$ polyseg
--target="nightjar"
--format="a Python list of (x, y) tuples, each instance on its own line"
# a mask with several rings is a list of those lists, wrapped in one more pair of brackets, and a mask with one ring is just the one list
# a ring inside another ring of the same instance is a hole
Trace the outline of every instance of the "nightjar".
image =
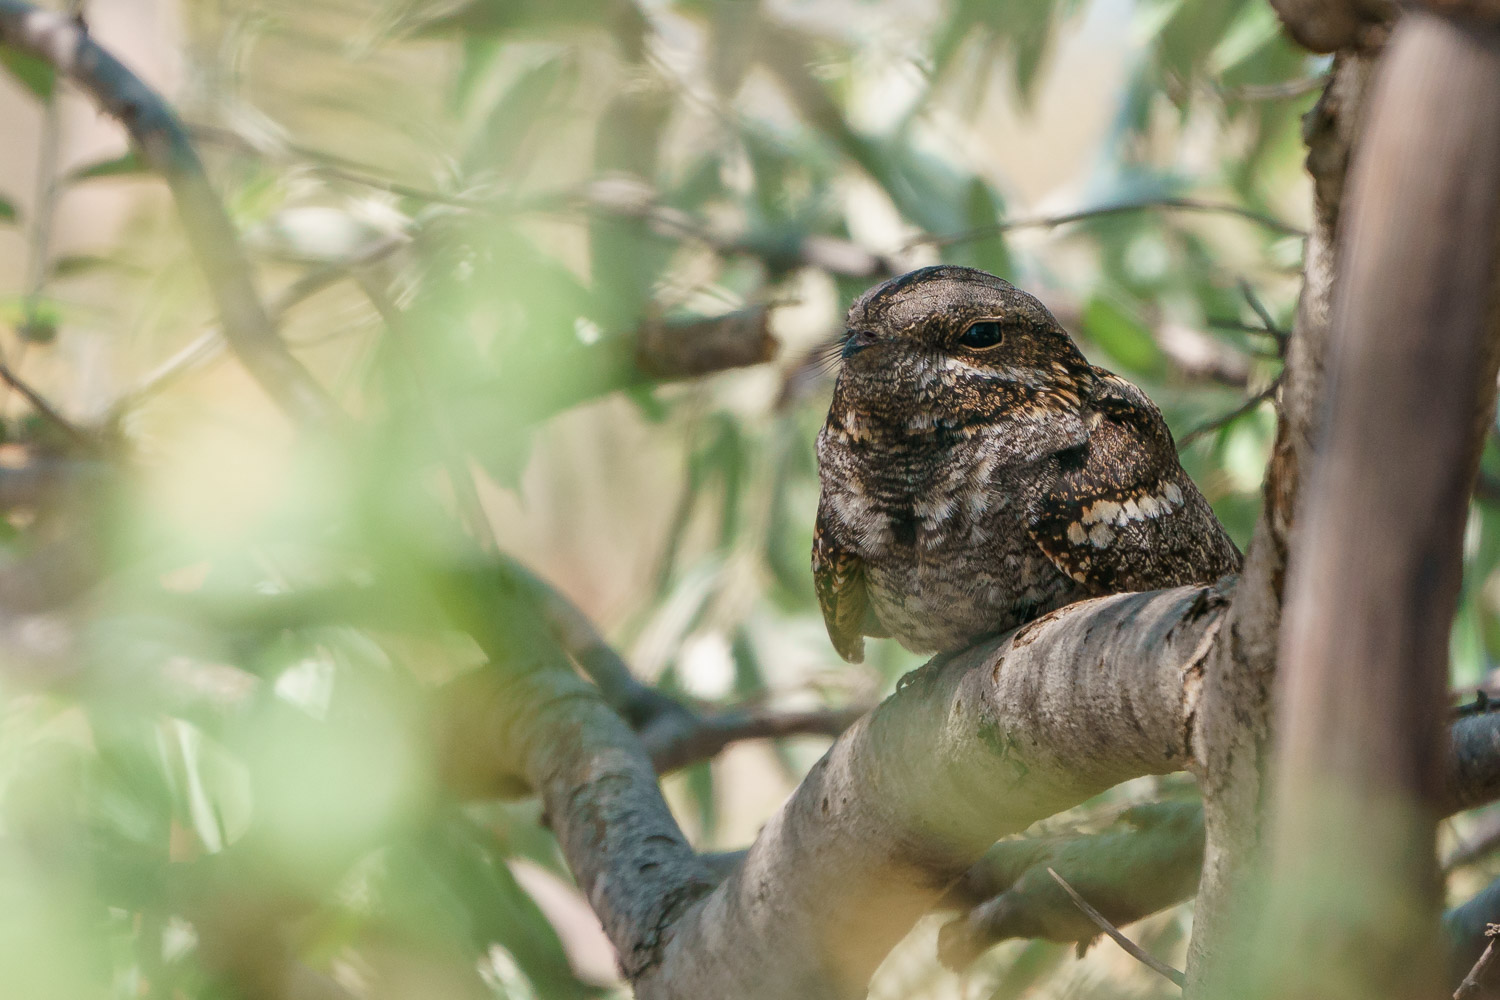
[(915, 652), (949, 652), (1085, 597), (1209, 582), (1240, 568), (1241, 555), (1179, 463), (1170, 432), (1156, 406), (1132, 383), (1088, 362), (1040, 301), (982, 270), (937, 265), (896, 277), (866, 292), (849, 310), (833, 404), (817, 441), (821, 487), (812, 557), (817, 594), (830, 637), (841, 657), (862, 660), (864, 636), (892, 637)]

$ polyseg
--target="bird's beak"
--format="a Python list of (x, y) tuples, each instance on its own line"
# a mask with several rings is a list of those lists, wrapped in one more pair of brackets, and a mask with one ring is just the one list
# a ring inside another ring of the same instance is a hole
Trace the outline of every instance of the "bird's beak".
[(864, 331), (849, 331), (842, 344), (841, 357), (846, 360), (875, 343), (876, 339), (874, 334)]

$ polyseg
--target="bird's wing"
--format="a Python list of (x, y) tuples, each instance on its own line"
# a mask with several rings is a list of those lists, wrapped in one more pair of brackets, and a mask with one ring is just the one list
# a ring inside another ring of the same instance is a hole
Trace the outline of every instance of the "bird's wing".
[(863, 562), (860, 557), (842, 546), (837, 540), (825, 504), (820, 504), (815, 526), (812, 553), (812, 567), (817, 596), (829, 636), (839, 655), (847, 661), (857, 663), (863, 660), (863, 634), (879, 634), (865, 626), (872, 616), (868, 602)]
[(1208, 504), (1178, 463), (1174, 441), (1159, 411), (1137, 387), (1118, 376), (1096, 369), (1098, 387), (1093, 401), (1097, 417), (1086, 443), (1058, 454), (1061, 466), (1054, 488), (1039, 499), (1028, 513), (1028, 528), (1033, 539), (1056, 566), (1094, 594), (1120, 593), (1210, 582), (1239, 568), (1241, 557)]

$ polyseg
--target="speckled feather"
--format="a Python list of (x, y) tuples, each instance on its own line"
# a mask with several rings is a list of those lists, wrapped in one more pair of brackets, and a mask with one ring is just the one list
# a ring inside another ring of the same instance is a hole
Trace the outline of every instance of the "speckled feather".
[[(846, 660), (862, 659), (864, 636), (891, 635), (914, 652), (950, 651), (1087, 596), (1212, 581), (1239, 568), (1240, 555), (1179, 463), (1169, 431), (1156, 407), (1131, 383), (1089, 363), (1037, 299), (982, 271), (941, 265), (905, 274), (868, 291), (849, 311), (843, 364), (818, 446), (822, 490), (812, 554), (819, 600), (833, 645)], [(992, 348), (970, 349), (959, 340), (974, 322), (996, 322), (1004, 337)]]

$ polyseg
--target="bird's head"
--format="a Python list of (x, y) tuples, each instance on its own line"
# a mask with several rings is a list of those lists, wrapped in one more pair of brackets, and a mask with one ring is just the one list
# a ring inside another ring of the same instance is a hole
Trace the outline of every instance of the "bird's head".
[(868, 409), (872, 416), (899, 419), (904, 411), (932, 414), (958, 413), (976, 406), (989, 409), (1009, 398), (1021, 403), (1055, 391), (1075, 392), (1080, 381), (1088, 378), (1089, 365), (1063, 328), (1036, 298), (981, 270), (942, 264), (913, 271), (869, 289), (849, 310), (840, 350), (839, 393)]

